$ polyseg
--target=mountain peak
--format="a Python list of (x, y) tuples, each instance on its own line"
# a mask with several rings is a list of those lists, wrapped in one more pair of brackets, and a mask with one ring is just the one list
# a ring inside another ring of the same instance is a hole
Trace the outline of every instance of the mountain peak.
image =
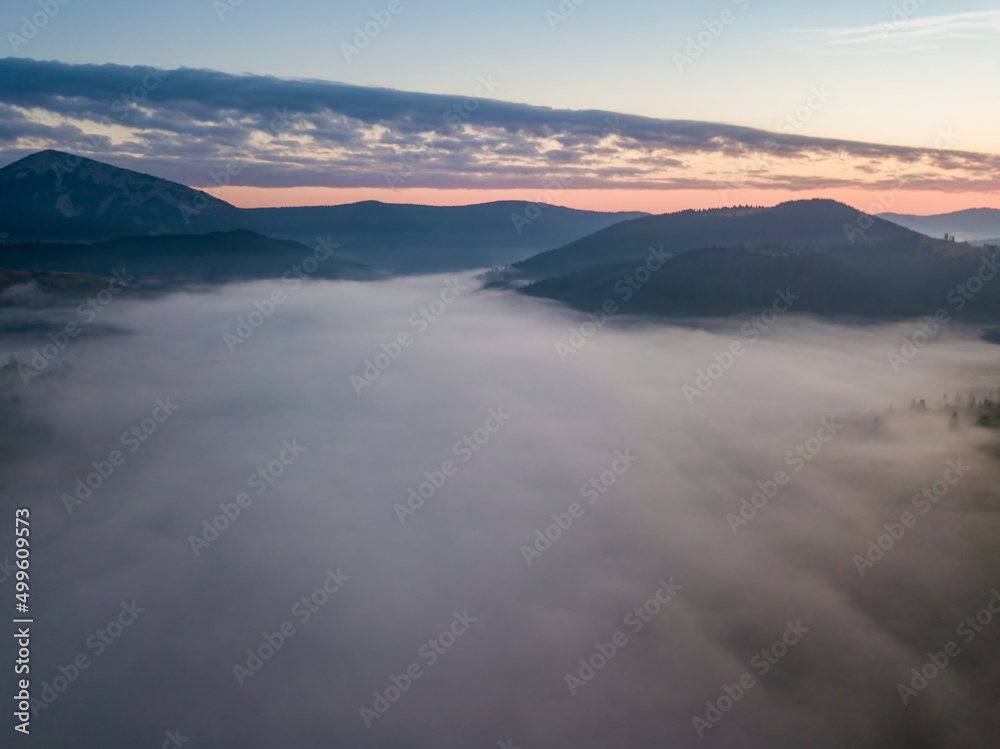
[(29, 155), (0, 169), (0, 204), (18, 211), (27, 220), (51, 222), (54, 232), (64, 238), (91, 240), (138, 234), (187, 234), (232, 229), (237, 225), (238, 209), (201, 191), (167, 180), (62, 151), (47, 149)]
[(0, 180), (9, 172), (22, 172), (25, 168), (37, 173), (40, 170), (44, 171), (50, 168), (52, 164), (74, 158), (72, 154), (52, 149), (46, 149), (28, 155), (0, 169)]

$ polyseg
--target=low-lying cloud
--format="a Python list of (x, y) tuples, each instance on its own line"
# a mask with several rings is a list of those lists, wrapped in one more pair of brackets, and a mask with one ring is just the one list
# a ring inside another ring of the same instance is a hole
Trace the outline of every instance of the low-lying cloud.
[[(948, 329), (898, 374), (886, 359), (909, 325), (854, 328), (786, 315), (691, 404), (681, 389), (739, 337), (740, 320), (684, 327), (614, 318), (563, 362), (555, 346), (585, 319), (559, 306), (501, 291), (465, 292), (408, 347), (390, 347), (412, 314), (447, 287), (445, 276), (371, 283), (309, 282), (231, 354), (223, 334), (273, 287), (265, 282), (117, 302), (104, 312), (116, 335), (80, 337), (64, 353), (62, 374), (32, 379), (7, 430), (22, 430), (25, 453), (3, 465), (3, 557), (12, 556), (13, 507), (31, 505), (36, 632), (32, 681), (63, 687), (32, 725), (38, 745), (161, 746), (168, 730), (190, 738), (190, 747), (371, 746), (788, 747), (989, 747), (997, 733), (999, 621), (981, 625), (970, 642), (955, 630), (985, 606), (997, 586), (996, 434), (908, 404), (995, 388), (995, 349), (959, 328)], [(905, 704), (899, 689), (951, 640), (961, 651)], [(388, 347), (393, 361), (359, 394), (350, 379)], [(948, 489), (924, 514), (914, 497), (946, 478)], [(6, 340), (22, 354), (38, 343), (28, 329)], [(873, 541), (883, 554), (860, 574), (857, 561)], [(397, 505), (415, 504), (410, 489), (424, 502), (401, 522)], [(66, 507), (81, 477), (90, 494)], [(904, 511), (917, 518), (900, 535)], [(81, 653), (89, 664), (69, 678)], [(108, 472), (113, 450), (125, 459)]]

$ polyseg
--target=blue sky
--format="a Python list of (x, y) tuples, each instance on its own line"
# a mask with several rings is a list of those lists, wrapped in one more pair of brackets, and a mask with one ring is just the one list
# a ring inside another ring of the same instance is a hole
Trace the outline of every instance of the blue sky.
[[(573, 2), (394, 0), (397, 14), (387, 12), (391, 0), (348, 2), (244, 0), (219, 16), (227, 0), (181, 0), (137, 3), (120, 0), (68, 0), (37, 34), (16, 50), (8, 36), (7, 56), (67, 62), (202, 68), (217, 71), (330, 81), (452, 96), (472, 96), (482, 75), (499, 83), (495, 99), (558, 109), (595, 109), (654, 118), (725, 123), (773, 131), (790, 126), (795, 135), (926, 148), (943, 148), (1000, 154), (1000, 96), (1000, 12), (988, 2), (765, 2), (761, 0), (720, 0), (713, 2)], [(19, 35), (24, 18), (40, 11), (37, 0), (6, 0), (0, 30)], [(346, 59), (342, 45), (354, 42), (356, 28), (372, 21), (372, 14), (392, 18), (366, 46)], [(827, 93), (822, 107), (806, 110), (801, 107), (817, 86)]]

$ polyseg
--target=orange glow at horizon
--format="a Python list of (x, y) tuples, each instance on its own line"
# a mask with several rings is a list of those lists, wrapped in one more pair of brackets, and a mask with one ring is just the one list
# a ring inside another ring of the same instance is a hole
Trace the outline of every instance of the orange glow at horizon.
[(434, 205), (467, 205), (504, 200), (548, 203), (579, 209), (599, 211), (641, 211), (655, 214), (690, 209), (711, 208), (745, 204), (769, 206), (786, 201), (813, 198), (833, 199), (869, 213), (889, 212), (928, 215), (980, 207), (1000, 208), (1000, 192), (957, 192), (901, 190), (893, 196), (888, 190), (849, 188), (825, 190), (709, 189), (690, 190), (568, 189), (555, 197), (534, 189), (334, 188), (314, 187), (270, 188), (229, 186), (204, 190), (214, 196), (242, 208), (336, 205), (372, 200), (388, 203)]

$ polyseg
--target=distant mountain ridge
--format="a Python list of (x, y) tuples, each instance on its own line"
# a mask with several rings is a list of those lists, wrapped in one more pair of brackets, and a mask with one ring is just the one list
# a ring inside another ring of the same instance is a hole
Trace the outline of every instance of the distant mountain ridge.
[[(796, 200), (769, 207), (741, 206), (655, 215), (593, 212), (540, 204), (528, 219), (524, 202), (505, 201), (465, 206), (423, 206), (366, 201), (344, 205), (289, 208), (241, 209), (174, 182), (47, 150), (0, 169), (0, 230), (16, 241), (0, 245), (0, 269), (6, 269), (16, 293), (27, 288), (24, 272), (105, 275), (122, 267), (149, 288), (282, 277), (324, 243), (329, 249), (309, 277), (368, 280), (394, 272), (440, 272), (502, 266), (489, 280), (497, 285), (531, 283), (522, 289), (526, 294), (560, 300), (584, 310), (598, 309), (608, 299), (620, 299), (622, 312), (656, 316), (727, 316), (766, 306), (778, 287), (797, 295), (794, 312), (886, 318), (933, 314), (954, 287), (991, 259), (981, 248), (929, 236), (829, 199)], [(1000, 320), (1000, 285), (987, 284), (963, 312), (980, 319)], [(653, 247), (659, 259), (637, 284), (631, 273), (647, 259)], [(49, 286), (84, 283), (52, 275)]]
[(1000, 209), (988, 208), (973, 208), (947, 213), (926, 216), (892, 213), (879, 214), (879, 217), (908, 228), (935, 237), (942, 237), (946, 234), (952, 235), (961, 241), (968, 241), (1000, 243)]
[(317, 236), (332, 236), (339, 245), (338, 254), (354, 261), (399, 272), (435, 272), (505, 265), (589, 234), (612, 224), (646, 214), (586, 211), (542, 204), (538, 215), (520, 223), (513, 217), (524, 212), (527, 203), (504, 201), (465, 206), (424, 206), (365, 201), (346, 205), (276, 208), (240, 209), (199, 190), (145, 174), (53, 150), (46, 150), (26, 157), (0, 169), (0, 234), (6, 234), (9, 242), (47, 241), (88, 243), (135, 235), (185, 235), (246, 229), (278, 239), (291, 239), (311, 246)]
[(523, 216), (525, 202), (501, 201), (463, 206), (432, 206), (364, 201), (357, 203), (333, 206), (245, 209), (242, 216), (243, 225), (262, 234), (307, 242), (317, 235), (332, 234), (341, 245), (339, 253), (344, 257), (402, 272), (438, 272), (506, 265), (567, 241), (645, 214), (592, 212), (552, 205), (541, 205), (538, 216), (525, 224), (515, 224), (512, 216)]

